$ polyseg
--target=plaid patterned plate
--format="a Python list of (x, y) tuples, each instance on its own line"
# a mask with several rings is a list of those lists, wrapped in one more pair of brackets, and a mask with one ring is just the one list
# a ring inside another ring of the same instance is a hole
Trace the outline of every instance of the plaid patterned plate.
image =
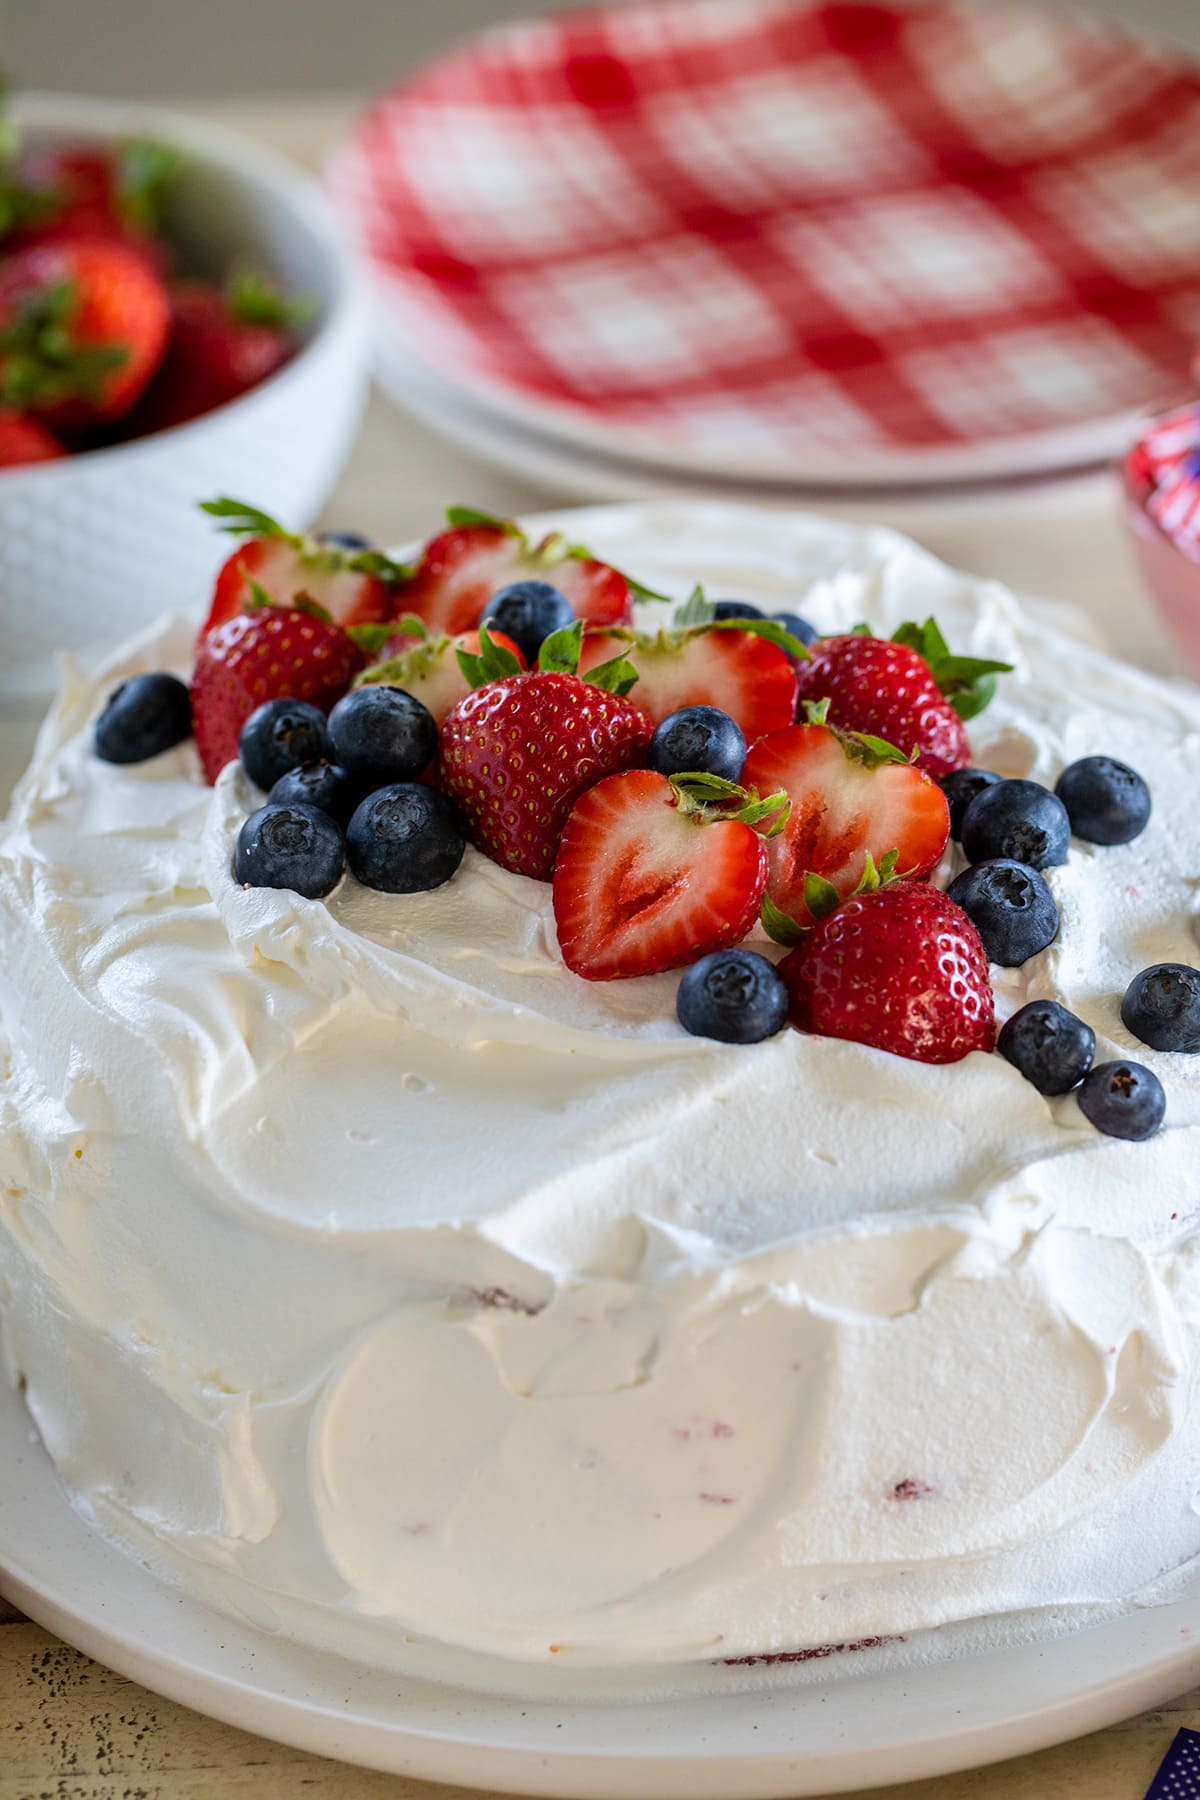
[(911, 0), (663, 0), (539, 20), (489, 33), (448, 55), (371, 106), (335, 159), (329, 178), (378, 275), (384, 325), (442, 377), (526, 422), (619, 453), (704, 470), (819, 482), (947, 479), (1068, 467), (1117, 452), (1131, 411), (1180, 383), (1200, 332), (1200, 66), (1105, 25), (1026, 9)]

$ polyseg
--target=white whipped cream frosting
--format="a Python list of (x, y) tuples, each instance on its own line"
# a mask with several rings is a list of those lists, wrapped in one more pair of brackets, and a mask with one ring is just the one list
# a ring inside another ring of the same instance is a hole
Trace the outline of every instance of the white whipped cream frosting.
[(734, 507), (659, 504), (573, 514), (569, 530), (649, 584), (684, 597), (692, 584), (806, 612), (827, 632), (866, 618), (880, 632), (934, 611), (954, 647), (1017, 664), (970, 733), (978, 762), (1050, 782), (1076, 756), (1108, 751), (1140, 768), (1154, 790), (1153, 822), (1132, 846), (1073, 850), (1048, 877), (1063, 914), (1058, 941), (1018, 971), (994, 971), (1002, 1014), (1035, 996), (1057, 997), (1096, 1028), (1099, 1059), (1131, 1054), (1158, 1070), (1168, 1093), (1167, 1127), (1144, 1145), (1099, 1136), (1070, 1097), (1048, 1104), (998, 1055), (937, 1068), (790, 1031), (749, 1049), (687, 1037), (674, 1020), (675, 975), (589, 985), (561, 965), (547, 888), (471, 853), (450, 885), (411, 898), (376, 894), (347, 879), (327, 903), (235, 885), (233, 837), (256, 796), (236, 767), (207, 789), (191, 744), (136, 768), (96, 762), (90, 723), (118, 677), (190, 661), (190, 623), (161, 624), (90, 679), (69, 668), (0, 842), (0, 1325), (8, 1361), (72, 1496), (109, 1532), (163, 1558), (176, 1577), (303, 1637), (385, 1660), (414, 1639), (556, 1667), (676, 1666), (1039, 1611), (1082, 1619), (1135, 1600), (1200, 1556), (1200, 1059), (1146, 1050), (1120, 1024), (1119, 999), (1133, 973), (1156, 960), (1196, 961), (1200, 897), (1200, 697), (1118, 664), (1003, 590), (950, 571), (895, 534)]

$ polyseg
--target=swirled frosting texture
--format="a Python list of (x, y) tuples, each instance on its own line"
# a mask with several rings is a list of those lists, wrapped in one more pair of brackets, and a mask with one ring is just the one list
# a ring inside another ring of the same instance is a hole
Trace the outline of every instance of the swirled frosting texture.
[(791, 1032), (747, 1050), (686, 1037), (674, 1022), (674, 976), (591, 986), (563, 969), (545, 888), (470, 854), (452, 884), (426, 896), (384, 897), (346, 880), (328, 903), (233, 884), (231, 842), (254, 796), (236, 768), (207, 790), (189, 745), (138, 768), (110, 768), (89, 756), (90, 719), (118, 675), (188, 661), (189, 627), (166, 623), (92, 681), (69, 669), (0, 845), (0, 1286), (6, 1354), (70, 1491), (109, 1531), (150, 1544), (191, 1584), (241, 1596), (287, 1629), (382, 1656), (415, 1637), (528, 1663), (664, 1665), (757, 1654), (1039, 1609), (1089, 1614), (1128, 1602), (1200, 1554), (1200, 1059), (1146, 1052), (1121, 1027), (1118, 999), (1134, 972), (1154, 960), (1196, 960), (1200, 880), (1200, 701), (1116, 663), (1000, 590), (949, 571), (895, 535), (734, 508), (656, 505), (576, 515), (570, 529), (650, 584), (802, 607), (825, 630), (936, 614), (956, 647), (1018, 665), (971, 734), (981, 763), (1050, 781), (1075, 756), (1107, 750), (1139, 766), (1154, 789), (1154, 821), (1133, 846), (1073, 851), (1049, 877), (1063, 913), (1059, 941), (1019, 971), (995, 971), (1002, 1013), (1036, 995), (1056, 996), (1095, 1026), (1102, 1056), (1135, 1053), (1158, 1069), (1168, 1091), (1168, 1128), (1143, 1146), (1099, 1137), (1069, 1097), (1048, 1105), (998, 1056), (934, 1068)]

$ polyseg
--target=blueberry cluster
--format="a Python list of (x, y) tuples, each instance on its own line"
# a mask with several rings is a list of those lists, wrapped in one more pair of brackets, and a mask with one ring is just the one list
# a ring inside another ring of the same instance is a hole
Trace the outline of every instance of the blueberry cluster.
[[(1129, 843), (1147, 827), (1152, 801), (1144, 778), (1125, 764), (1108, 756), (1090, 756), (1066, 767), (1052, 792), (1034, 781), (1004, 780), (985, 770), (970, 768), (953, 772), (941, 782), (950, 808), (951, 835), (959, 841), (970, 865), (951, 883), (949, 894), (974, 921), (991, 962), (1016, 967), (1048, 946), (1059, 932), (1058, 908), (1041, 871), (1066, 861), (1072, 835), (1099, 846)], [(999, 1034), (997, 1049), (1041, 1094), (1051, 1097), (1076, 1091), (1081, 1111), (1099, 1131), (1138, 1141), (1154, 1134), (1165, 1116), (1165, 1097), (1160, 1078), (1138, 1062), (1118, 1060), (1095, 1065), (1096, 1037), (1091, 1027), (1054, 1000), (1030, 1001), (1008, 1020)], [(1161, 964), (1136, 976), (1123, 999), (1122, 1018), (1129, 1032), (1154, 1049), (1200, 1052), (1200, 972), (1178, 964)]]
[(267, 793), (267, 802), (248, 817), (238, 834), (234, 874), (242, 885), (290, 889), (310, 898), (324, 898), (338, 884), (346, 867), (364, 885), (390, 893), (424, 892), (450, 879), (462, 860), (467, 839), (454, 808), (441, 793), (418, 780), (437, 750), (437, 726), (427, 707), (406, 692), (383, 684), (351, 690), (327, 717), (310, 704), (284, 698), (267, 701), (247, 718), (239, 739), (239, 755), (246, 774)]

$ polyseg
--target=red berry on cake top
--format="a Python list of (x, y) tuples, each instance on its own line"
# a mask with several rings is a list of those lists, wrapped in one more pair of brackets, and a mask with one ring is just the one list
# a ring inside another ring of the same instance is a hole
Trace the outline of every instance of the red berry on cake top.
[(559, 943), (568, 969), (595, 981), (664, 971), (741, 942), (756, 921), (766, 883), (767, 849), (754, 824), (782, 818), (788, 802), (782, 794), (765, 801), (715, 777), (667, 777), (643, 768), (608, 777), (585, 792), (566, 823), (554, 871), (553, 898)]
[(751, 748), (743, 767), (743, 783), (765, 793), (783, 789), (792, 801), (786, 824), (769, 846), (768, 894), (775, 908), (800, 925), (812, 924), (813, 877), (817, 878), (818, 890), (834, 903), (855, 893), (870, 863), (907, 877), (925, 876), (945, 851), (949, 832), (949, 809), (942, 791), (898, 750), (879, 739), (836, 730), (823, 723), (824, 708), (812, 708), (810, 721), (767, 735)]
[[(587, 680), (575, 674), (582, 624), (555, 635), (543, 644), (537, 669), (526, 673), (518, 667), (487, 679), (454, 708), (442, 727), (439, 782), (463, 813), (473, 842), (502, 867), (543, 880), (551, 878), (560, 837), (571, 809), (578, 797), (604, 776), (644, 762), (652, 727), (643, 710), (624, 693), (636, 676), (618, 662)], [(481, 663), (478, 672), (489, 678), (494, 662)], [(492, 644), (484, 627), (484, 646)]]
[(241, 612), (257, 599), (285, 606), (301, 603), (316, 606), (336, 624), (346, 627), (392, 620), (397, 610), (393, 595), (394, 582), (405, 570), (377, 551), (360, 549), (289, 531), (270, 515), (239, 500), (224, 497), (202, 503), (202, 510), (223, 522), (220, 529), (242, 540), (223, 565), (217, 576), (211, 607), (200, 637)]
[(798, 671), (799, 699), (816, 703), (828, 698), (831, 724), (879, 737), (896, 746), (936, 779), (972, 762), (963, 721), (983, 710), (993, 695), (996, 675), (1011, 666), (996, 660), (954, 657), (932, 618), (922, 626), (904, 624), (890, 641), (858, 632), (816, 640)]
[(820, 922), (778, 968), (791, 993), (793, 1023), (803, 1031), (850, 1040), (914, 1060), (935, 1063), (955, 1062), (975, 1050), (991, 1052), (995, 1040), (994, 1007), (986, 953), (971, 919), (946, 895), (924, 882), (900, 882), (854, 898)]

